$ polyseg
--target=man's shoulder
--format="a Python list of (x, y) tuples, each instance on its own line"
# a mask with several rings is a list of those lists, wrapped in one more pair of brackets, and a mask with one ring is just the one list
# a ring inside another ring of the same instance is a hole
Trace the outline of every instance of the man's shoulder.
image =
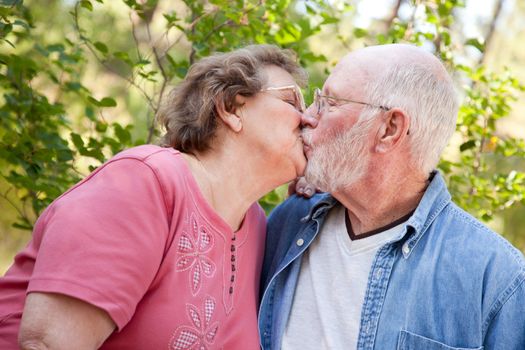
[(441, 256), (450, 261), (456, 262), (454, 272), (461, 279), (464, 286), (472, 291), (478, 291), (478, 297), (482, 303), (483, 317), (485, 321), (483, 327), (487, 328), (491, 321), (513, 295), (520, 299), (525, 297), (525, 256), (505, 238), (488, 227), (480, 221), (452, 202), (445, 210), (446, 216), (445, 221), (450, 222), (450, 226), (443, 228), (446, 233), (448, 243), (441, 252)]
[(525, 279), (525, 258), (523, 254), (501, 235), (494, 231), (472, 215), (464, 210), (454, 203), (452, 201), (444, 210), (440, 218), (437, 219), (436, 226), (444, 235), (444, 243), (446, 247), (441, 253), (450, 256), (455, 255), (463, 258), (469, 269), (480, 269), (489, 271), (489, 273), (499, 275), (503, 278), (507, 278), (512, 279), (520, 275)]

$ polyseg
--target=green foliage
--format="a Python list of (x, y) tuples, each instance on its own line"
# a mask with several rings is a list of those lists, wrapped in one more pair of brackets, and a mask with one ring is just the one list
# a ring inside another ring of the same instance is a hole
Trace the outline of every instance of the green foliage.
[[(153, 142), (159, 133), (153, 120), (169, 86), (182, 79), (193, 62), (214, 52), (227, 51), (252, 43), (271, 43), (297, 51), (302, 64), (322, 79), (327, 74), (314, 71), (312, 67), (328, 67), (327, 57), (311, 49), (311, 39), (329, 33), (334, 43), (340, 43), (347, 49), (357, 41), (368, 45), (399, 42), (431, 45), (465, 87), (465, 94), (459, 117), (458, 134), (462, 141), (457, 152), (441, 162), (440, 167), (447, 175), (454, 198), (463, 206), (482, 219), (489, 220), (498, 212), (524, 201), (524, 173), (505, 160), (524, 161), (524, 141), (497, 134), (497, 121), (508, 116), (511, 102), (523, 88), (508, 71), (495, 75), (477, 64), (465, 64), (464, 49), (471, 46), (483, 54), (485, 44), (478, 39), (457, 37), (452, 29), (457, 9), (465, 6), (462, 0), (431, 0), (410, 2), (412, 14), (403, 18), (395, 16), (387, 29), (353, 27), (351, 39), (337, 31), (355, 14), (354, 2), (313, 0), (309, 1), (273, 0), (184, 0), (173, 2), (153, 0), (125, 0), (119, 1), (81, 0), (69, 7), (61, 1), (50, 1), (70, 16), (62, 19), (59, 34), (48, 35), (49, 24), (38, 11), (44, 6), (35, 1), (0, 0), (0, 89), (3, 101), (0, 108), (1, 164), (0, 174), (10, 187), (2, 191), (0, 200), (16, 208), (19, 214), (15, 226), (30, 229), (36, 216), (55, 198), (108, 158), (123, 149), (137, 144)], [(264, 197), (260, 202), (268, 212), (286, 196), (286, 188), (281, 188)], [(122, 30), (121, 18), (127, 19)], [(122, 123), (122, 118), (134, 123)], [(496, 165), (499, 172), (491, 171)]]
[[(97, 100), (79, 80), (79, 73), (85, 63), (82, 49), (66, 38), (63, 42), (45, 45), (31, 38), (31, 30), (34, 26), (29, 9), (23, 5), (21, 1), (16, 1), (9, 7), (0, 7), (1, 19), (4, 35), (0, 44), (2, 48), (0, 55), (0, 87), (3, 97), (3, 102), (0, 108), (0, 132), (1, 138), (0, 159), (4, 165), (0, 174), (11, 186), (2, 195), (6, 201), (14, 206), (20, 215), (14, 225), (18, 228), (31, 229), (35, 217), (52, 201), (81, 178), (76, 166), (79, 155), (95, 159), (99, 164), (107, 158), (104, 150), (109, 149), (109, 154), (113, 154), (132, 144), (128, 128), (115, 123), (108, 126), (96, 113), (100, 113), (103, 108), (117, 106), (113, 98), (107, 97)], [(73, 131), (65, 106), (69, 98), (85, 101), (85, 115), (94, 130), (93, 136), (84, 136), (87, 140)], [(20, 204), (15, 204), (9, 196), (12, 191)], [(11, 50), (6, 50), (5, 44), (10, 46)], [(34, 86), (46, 86), (38, 89)]]
[[(460, 65), (455, 66), (467, 75), (474, 84), (465, 87), (466, 95), (464, 102), (460, 109), (458, 119), (458, 130), (463, 142), (460, 146), (460, 160), (447, 169), (452, 190), (456, 200), (461, 206), (467, 208), (477, 216), (487, 221), (491, 220), (494, 214), (520, 202), (524, 203), (525, 185), (525, 173), (512, 169), (506, 169), (501, 165), (495, 167), (494, 159), (518, 159), (523, 160), (525, 156), (525, 141), (509, 137), (501, 139), (497, 133), (497, 121), (508, 116), (511, 109), (510, 103), (517, 98), (517, 93), (525, 90), (525, 86), (521, 84), (507, 71), (502, 74), (487, 73), (483, 66), (476, 69)], [(496, 172), (488, 171), (493, 168), (497, 168)]]

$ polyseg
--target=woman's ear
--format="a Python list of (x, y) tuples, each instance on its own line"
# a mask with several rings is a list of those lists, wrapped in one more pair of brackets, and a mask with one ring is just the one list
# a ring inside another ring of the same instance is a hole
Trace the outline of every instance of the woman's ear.
[[(219, 96), (215, 102), (216, 110), (220, 119), (222, 120), (226, 127), (230, 128), (233, 131), (237, 133), (242, 130), (242, 118), (237, 112), (240, 108), (235, 106), (233, 111), (227, 111), (222, 96)], [(241, 106), (244, 104), (243, 97), (237, 94), (236, 99), (236, 104)]]
[(386, 153), (401, 143), (401, 142), (409, 132), (410, 119), (406, 112), (398, 108), (394, 108), (387, 111), (382, 124), (378, 131), (375, 150), (380, 153)]

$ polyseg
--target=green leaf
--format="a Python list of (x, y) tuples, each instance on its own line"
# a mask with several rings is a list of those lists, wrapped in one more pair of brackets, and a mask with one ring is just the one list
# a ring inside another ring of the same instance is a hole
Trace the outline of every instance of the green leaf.
[(72, 142), (79, 151), (85, 149), (84, 142), (80, 135), (76, 133), (72, 133), (70, 134)]
[(13, 25), (9, 23), (5, 24), (6, 23), (0, 23), (0, 38), (4, 37), (12, 31), (13, 27)]
[(89, 102), (90, 102), (96, 106), (100, 106), (100, 102), (96, 99), (91, 96), (88, 96), (87, 98)]
[(479, 39), (475, 38), (469, 38), (465, 43), (465, 45), (473, 46), (473, 47), (477, 48), (480, 52), (484, 52), (485, 46), (483, 42)]
[(119, 51), (113, 53), (113, 56), (127, 64), (128, 66), (133, 67), (133, 62), (129, 57), (129, 55), (125, 52)]
[(88, 100), (93, 104), (99, 107), (114, 107), (118, 105), (114, 99), (109, 97), (105, 97), (102, 99), (100, 101), (91, 96), (88, 96)]
[(138, 60), (135, 64), (136, 67), (143, 67), (151, 63), (149, 60), (142, 58)]
[(120, 124), (116, 123), (112, 124), (115, 134), (119, 140), (123, 145), (128, 145), (131, 141), (131, 135), (129, 131), (121, 126)]
[(46, 46), (46, 50), (49, 52), (64, 52), (65, 50), (65, 48), (63, 44), (59, 43), (60, 44), (54, 44)]
[(27, 30), (30, 30), (30, 28), (29, 24), (25, 21), (18, 19), (14, 21), (14, 25), (17, 25), (22, 27)]
[(299, 38), (300, 40), (301, 34), (300, 28), (298, 25), (294, 24), (287, 24), (276, 33), (275, 38), (279, 44), (286, 45), (284, 44), (289, 44), (297, 42)]
[(81, 0), (80, 5), (82, 7), (90, 11), (93, 11), (93, 7), (92, 3), (88, 0)]
[(80, 91), (83, 87), (80, 82), (66, 82), (65, 84), (65, 88), (70, 91), (74, 91), (76, 92)]
[(67, 149), (61, 149), (57, 150), (57, 160), (60, 162), (64, 162), (68, 161), (73, 160), (73, 153), (71, 150)]
[(313, 16), (317, 14), (316, 10), (310, 5), (309, 6), (308, 2), (305, 2), (305, 6), (307, 13), (311, 16)]
[(101, 107), (113, 107), (117, 106), (117, 102), (112, 98), (108, 97), (104, 97), (103, 99), (99, 101)]
[[(96, 119), (94, 109), (89, 105), (88, 104), (85, 108), (84, 112), (85, 114), (90, 120), (95, 121)], [(88, 98), (89, 100), (89, 97)]]
[(95, 48), (101, 52), (101, 53), (106, 54), (108, 53), (108, 47), (103, 43), (98, 41), (94, 43)]
[(96, 131), (102, 133), (106, 131), (108, 126), (107, 123), (103, 122), (97, 122), (95, 126)]
[(362, 38), (366, 36), (367, 36), (368, 32), (366, 29), (360, 28), (354, 28), (353, 32), (355, 37), (358, 38)]
[(486, 213), (482, 215), (481, 218), (483, 221), (487, 222), (492, 220), (492, 215), (490, 213)]
[(18, 223), (17, 224), (16, 222), (12, 224), (12, 227), (24, 230), (28, 230), (30, 231), (34, 228), (31, 225)]
[(6, 39), (2, 39), (13, 48), (15, 48), (15, 45), (10, 41)]
[(463, 152), (476, 146), (476, 140), (470, 140), (464, 143), (460, 146), (460, 151)]

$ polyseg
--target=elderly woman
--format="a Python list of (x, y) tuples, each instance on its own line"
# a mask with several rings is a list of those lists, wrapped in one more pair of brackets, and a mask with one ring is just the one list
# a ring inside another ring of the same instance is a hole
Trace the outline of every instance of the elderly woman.
[(14, 264), (0, 281), (0, 345), (1, 349), (120, 349), (258, 349), (257, 313), (260, 270), (265, 238), (265, 214), (256, 201), (268, 191), (301, 175), (305, 166), (300, 126), (304, 103), (297, 82), (303, 83), (306, 75), (289, 53), (272, 46), (250, 46), (233, 52), (209, 57), (193, 65), (182, 83), (174, 90), (159, 117), (166, 129), (163, 147), (148, 145), (137, 147), (118, 154), (51, 204), (37, 221), (32, 239), (26, 248), (16, 256)]

